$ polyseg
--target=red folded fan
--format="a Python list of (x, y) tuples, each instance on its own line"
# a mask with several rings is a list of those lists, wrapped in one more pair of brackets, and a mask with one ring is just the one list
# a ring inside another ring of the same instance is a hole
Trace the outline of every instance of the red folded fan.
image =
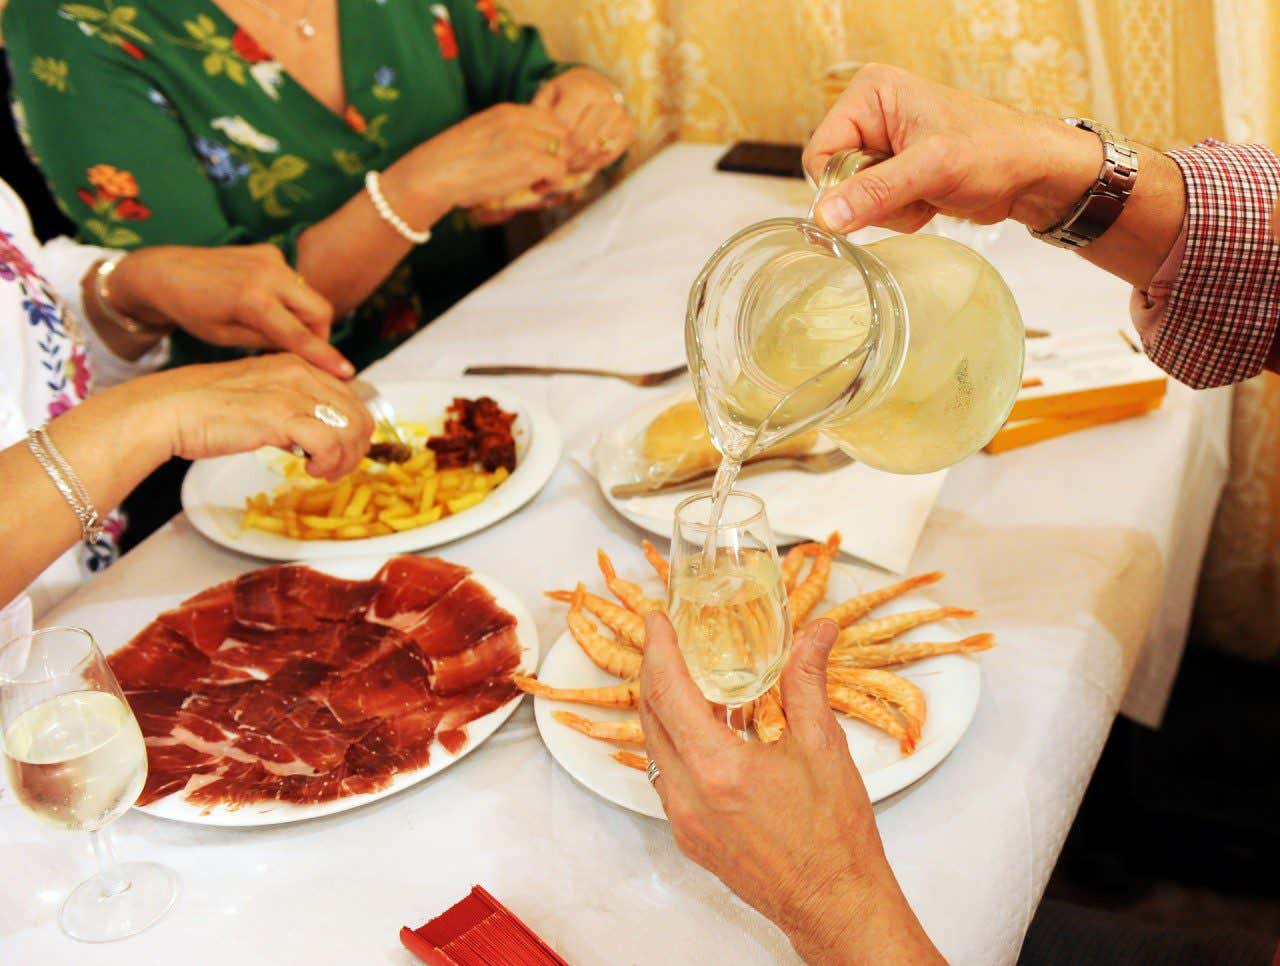
[(482, 887), (476, 885), (469, 895), (437, 917), (415, 930), (403, 926), (400, 932), (401, 943), (421, 960), (433, 966), (542, 966), (546, 964), (569, 965), (519, 919)]

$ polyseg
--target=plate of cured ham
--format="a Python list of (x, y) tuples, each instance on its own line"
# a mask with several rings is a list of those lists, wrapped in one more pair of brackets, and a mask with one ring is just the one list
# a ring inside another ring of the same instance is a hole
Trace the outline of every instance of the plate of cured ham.
[(235, 551), (270, 560), (287, 561), (323, 560), (341, 556), (371, 556), (413, 552), (449, 543), (487, 527), (518, 511), (540, 491), (555, 471), (563, 446), (558, 428), (546, 409), (483, 381), (462, 379), (377, 383), (377, 389), (394, 410), (399, 427), (415, 426), (425, 439), (443, 432), (455, 401), (487, 396), (505, 414), (515, 416), (508, 429), (515, 449), (514, 469), (478, 503), (422, 526), (354, 539), (300, 539), (246, 525), (246, 509), (255, 501), (281, 487), (292, 458), (275, 448), (194, 462), (184, 479), (181, 494), (182, 506), (192, 524), (208, 539)]
[[(828, 673), (828, 693), (873, 803), (914, 784), (940, 765), (962, 739), (977, 709), (981, 681), (980, 666), (974, 655), (995, 645), (993, 635), (966, 631), (961, 623), (976, 616), (972, 610), (937, 605), (919, 590), (941, 580), (942, 573), (919, 574), (896, 582), (869, 568), (832, 563), (838, 543), (798, 545), (782, 564), (792, 606), (806, 619), (829, 617), (842, 627)], [(638, 583), (621, 577), (607, 556), (599, 554), (605, 587), (596, 595), (580, 584), (577, 591), (553, 590), (548, 595), (569, 605), (566, 631), (550, 648), (536, 678), (517, 674), (516, 685), (535, 696), (535, 717), (545, 744), (561, 766), (579, 783), (609, 801), (654, 818), (665, 818), (659, 797), (646, 780), (643, 734), (637, 713), (644, 610), (663, 606), (666, 563), (647, 542), (644, 549), (658, 577)], [(739, 723), (754, 741), (776, 741), (785, 733), (785, 714), (777, 688), (753, 704)]]
[(351, 809), (401, 791), (445, 769), (483, 743), (514, 711), (521, 697), (512, 676), (538, 663), (538, 635), (521, 601), (494, 580), (438, 558), (403, 556), (388, 558), (347, 558), (318, 565), (276, 565), (248, 572), (184, 600), (178, 600), (107, 657), (140, 724), (148, 750), (148, 778), (136, 807), (158, 817), (216, 826), (260, 826), (298, 821)]

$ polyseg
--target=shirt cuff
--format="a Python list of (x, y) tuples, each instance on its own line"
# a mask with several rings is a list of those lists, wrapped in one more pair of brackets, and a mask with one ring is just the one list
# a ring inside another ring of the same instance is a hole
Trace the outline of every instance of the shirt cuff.
[(1180, 233), (1168, 255), (1158, 269), (1145, 290), (1135, 288), (1131, 297), (1131, 317), (1144, 346), (1149, 346), (1156, 339), (1164, 320), (1173, 284), (1181, 268), (1185, 255), (1187, 232), (1187, 221), (1184, 217)]
[(1280, 246), (1272, 235), (1271, 212), (1280, 188), (1280, 158), (1262, 145), (1231, 145), (1213, 139), (1168, 154), (1179, 166), (1186, 185), (1187, 208), (1183, 232), (1146, 293), (1135, 293), (1133, 315), (1150, 359), (1171, 375), (1194, 388), (1209, 388), (1241, 381), (1261, 373), (1280, 326)]
[(157, 371), (166, 365), (170, 356), (170, 338), (166, 336), (135, 360), (127, 360), (114, 353), (106, 344), (93, 326), (86, 321), (82, 327), (82, 339), (89, 362), (93, 389), (97, 391), (121, 384), (137, 377)]
[(83, 298), (82, 282), (89, 269), (98, 261), (113, 257), (120, 253), (116, 250), (78, 243), (64, 236), (59, 236), (44, 244), (42, 248), (41, 270), (46, 280), (77, 320), (87, 320)]

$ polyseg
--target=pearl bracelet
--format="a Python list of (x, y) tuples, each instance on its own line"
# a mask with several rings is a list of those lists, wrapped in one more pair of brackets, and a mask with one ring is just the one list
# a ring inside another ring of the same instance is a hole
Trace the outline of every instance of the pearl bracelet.
[(396, 231), (401, 237), (416, 246), (425, 244), (431, 237), (431, 230), (416, 231), (393, 210), (382, 192), (379, 172), (370, 169), (365, 176), (365, 188), (380, 218)]
[(103, 520), (93, 505), (83, 483), (53, 443), (45, 427), (40, 427), (27, 432), (27, 443), (31, 452), (75, 514), (81, 525), (83, 542), (93, 544), (103, 533)]

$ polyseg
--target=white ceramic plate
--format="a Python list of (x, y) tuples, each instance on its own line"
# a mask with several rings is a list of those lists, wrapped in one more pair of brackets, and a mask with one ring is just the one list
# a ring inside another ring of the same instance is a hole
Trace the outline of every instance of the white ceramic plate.
[[(396, 793), (438, 773), (473, 751), (500, 727), (516, 709), (523, 696), (517, 696), (503, 706), (467, 724), (465, 744), (455, 753), (450, 753), (438, 741), (432, 745), (430, 763), (417, 771), (397, 773), (387, 788), (375, 793), (348, 797), (313, 805), (300, 805), (289, 803), (266, 803), (235, 808), (219, 807), (207, 810), (189, 803), (176, 793), (138, 809), (147, 814), (167, 819), (202, 825), (226, 827), (253, 827), (291, 823), (350, 810)], [(470, 576), (492, 593), (498, 604), (517, 618), (516, 633), (522, 649), (522, 668), (536, 667), (540, 652), (536, 627), (528, 611), (515, 595), (497, 582), (473, 572)], [(323, 563), (308, 562), (308, 566), (320, 572), (347, 579), (370, 579), (389, 557), (342, 558)], [(183, 594), (166, 603), (161, 601), (161, 610), (174, 608), (190, 595)], [(140, 630), (145, 623), (121, 638), (120, 647)]]
[[(691, 391), (683, 390), (648, 402), (635, 409), (618, 424), (600, 434), (593, 449), (595, 477), (605, 499), (613, 509), (630, 522), (664, 539), (670, 539), (673, 531), (675, 507), (684, 499), (701, 489), (710, 489), (710, 483), (683, 490), (639, 498), (620, 500), (612, 495), (613, 486), (636, 481), (644, 463), (641, 447), (644, 431), (656, 416), (674, 404), (692, 397)], [(768, 476), (747, 477), (740, 486), (761, 495), (768, 502)], [(801, 541), (806, 537), (775, 532), (778, 543), (783, 545)]]
[(561, 453), (561, 434), (546, 410), (483, 382), (427, 380), (419, 382), (376, 383), (401, 420), (442, 427), (446, 408), (455, 397), (491, 396), (504, 410), (518, 414), (512, 430), (517, 448), (517, 465), (512, 475), (479, 505), (425, 527), (361, 540), (297, 540), (282, 535), (241, 528), (245, 499), (278, 486), (282, 479), (270, 466), (269, 450), (195, 462), (186, 475), (181, 491), (182, 505), (191, 523), (210, 540), (236, 551), (271, 560), (309, 560), (358, 555), (395, 555), (442, 545), (481, 530), (517, 511), (537, 494), (553, 474)]
[[(879, 801), (911, 785), (934, 769), (957, 745), (975, 715), (980, 691), (980, 666), (974, 658), (961, 655), (944, 655), (894, 669), (924, 690), (928, 711), (922, 737), (913, 755), (903, 756), (895, 739), (862, 722), (839, 716), (872, 802)], [(564, 708), (591, 718), (622, 720), (637, 712), (585, 707), (535, 698), (535, 715), (541, 735), (550, 752), (573, 778), (607, 800), (650, 817), (665, 818), (659, 798), (642, 772), (622, 765), (610, 758), (616, 747), (587, 737), (554, 720), (551, 712)], [(571, 688), (607, 686), (618, 682), (591, 663), (568, 631), (551, 646), (538, 677), (550, 686)], [(864, 568), (839, 563), (833, 568), (828, 599), (815, 613), (837, 602), (894, 581), (892, 577)], [(901, 640), (955, 640), (976, 632), (953, 620), (924, 626), (902, 636)], [(908, 594), (875, 611), (874, 617), (937, 605), (922, 594)]]

